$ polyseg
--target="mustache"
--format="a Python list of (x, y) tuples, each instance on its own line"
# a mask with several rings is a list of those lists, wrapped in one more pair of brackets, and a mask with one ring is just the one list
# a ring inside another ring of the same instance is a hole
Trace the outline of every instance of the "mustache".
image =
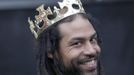
[(79, 64), (83, 64), (87, 62), (89, 62), (93, 60), (99, 60), (99, 54), (93, 54), (85, 56), (82, 58), (77, 60), (78, 65)]

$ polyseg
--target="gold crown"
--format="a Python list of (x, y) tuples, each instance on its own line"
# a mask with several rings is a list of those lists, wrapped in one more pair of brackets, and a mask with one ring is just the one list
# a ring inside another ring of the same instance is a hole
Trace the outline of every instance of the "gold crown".
[[(50, 26), (64, 18), (74, 14), (81, 13), (85, 13), (84, 8), (83, 10), (82, 4), (80, 0), (63, 0), (63, 2), (58, 2), (60, 8), (57, 8), (55, 5), (54, 8), (53, 12), (49, 6), (46, 11), (44, 8), (44, 5), (39, 6), (36, 10), (40, 13), (39, 14), (35, 16), (35, 20), (33, 21), (29, 19), (31, 18), (28, 18), (28, 20), (30, 27), (31, 32), (33, 33), (36, 39), (38, 38), (39, 34), (43, 32), (48, 26)], [(40, 24), (42, 21), (43, 23), (43, 24), (41, 27)], [(49, 16), (54, 16), (53, 18), (49, 18)]]

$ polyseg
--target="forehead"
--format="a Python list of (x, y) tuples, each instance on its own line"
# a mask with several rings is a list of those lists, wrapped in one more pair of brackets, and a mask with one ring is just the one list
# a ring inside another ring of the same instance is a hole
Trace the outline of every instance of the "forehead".
[(61, 34), (62, 37), (71, 37), (69, 38), (73, 37), (77, 37), (81, 36), (86, 37), (87, 36), (88, 37), (93, 34), (95, 33), (95, 31), (92, 25), (89, 21), (89, 20), (82, 17), (78, 15), (77, 17), (76, 15), (76, 17), (73, 21), (69, 22), (63, 23), (60, 25), (59, 26), (59, 30)]

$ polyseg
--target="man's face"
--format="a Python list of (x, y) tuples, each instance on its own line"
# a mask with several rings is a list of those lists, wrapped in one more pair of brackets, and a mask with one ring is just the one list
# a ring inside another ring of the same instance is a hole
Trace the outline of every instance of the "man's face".
[(62, 38), (60, 41), (60, 44), (59, 53), (61, 57), (61, 59), (66, 69), (74, 69), (78, 71), (80, 75), (97, 75), (97, 62), (98, 56), (100, 52), (100, 48), (97, 42), (97, 36), (96, 32), (93, 27), (91, 23), (86, 19), (82, 18), (81, 16), (77, 16), (72, 22), (62, 23), (64, 24), (59, 25), (59, 30), (61, 34)]

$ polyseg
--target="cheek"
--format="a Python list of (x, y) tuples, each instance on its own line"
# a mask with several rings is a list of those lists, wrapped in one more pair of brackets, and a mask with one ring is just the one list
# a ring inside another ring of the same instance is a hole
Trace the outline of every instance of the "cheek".
[(98, 53), (102, 52), (101, 51), (101, 49), (99, 45), (96, 45), (95, 48)]
[(72, 61), (79, 57), (81, 53), (82, 49), (81, 51), (81, 48), (75, 48), (68, 46), (67, 42), (64, 38), (64, 42), (63, 39), (60, 43), (60, 47), (59, 50), (61, 58), (60, 56), (61, 59), (62, 57), (63, 62), (66, 67), (72, 65)]
[(81, 52), (79, 51), (81, 50), (76, 50), (67, 48), (64, 52), (64, 50), (61, 51), (63, 61), (65, 66), (67, 67), (71, 65), (72, 65), (73, 60), (74, 60), (79, 57)]

